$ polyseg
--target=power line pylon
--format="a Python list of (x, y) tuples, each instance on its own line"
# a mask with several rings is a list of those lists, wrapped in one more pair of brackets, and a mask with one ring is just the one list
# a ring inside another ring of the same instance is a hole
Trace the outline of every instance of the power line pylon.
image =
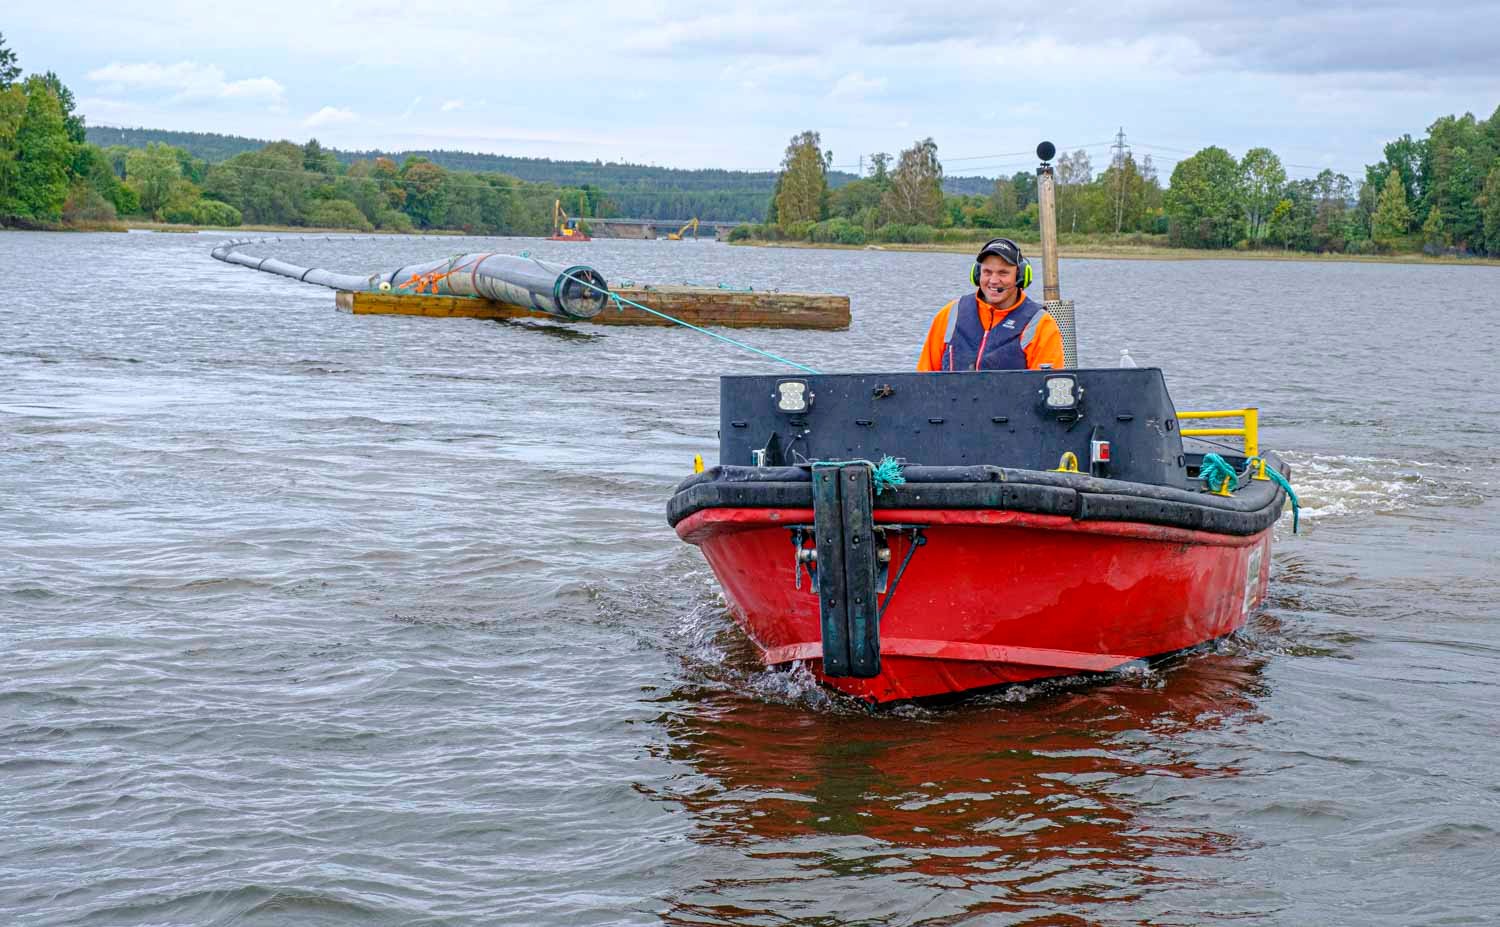
[(1114, 151), (1113, 160), (1113, 167), (1116, 174), (1117, 194), (1117, 214), (1116, 235), (1120, 233), (1122, 227), (1124, 187), (1124, 173), (1125, 161), (1128, 149), (1125, 139), (1126, 138), (1122, 125), (1115, 138), (1115, 143), (1110, 147)]

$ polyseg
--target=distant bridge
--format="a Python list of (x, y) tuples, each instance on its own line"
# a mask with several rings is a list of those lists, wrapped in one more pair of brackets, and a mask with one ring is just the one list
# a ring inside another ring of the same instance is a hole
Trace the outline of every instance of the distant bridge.
[[(585, 218), (580, 219), (586, 224), (594, 237), (644, 239), (664, 238), (690, 223), (690, 219), (678, 220), (618, 218)], [(720, 221), (700, 220), (697, 237), (712, 237), (723, 241), (733, 228), (744, 223), (737, 221)]]

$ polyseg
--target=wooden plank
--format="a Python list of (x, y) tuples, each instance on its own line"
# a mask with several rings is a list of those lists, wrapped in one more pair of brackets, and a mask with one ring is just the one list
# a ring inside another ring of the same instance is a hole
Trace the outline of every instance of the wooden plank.
[[(850, 322), (850, 300), (845, 295), (773, 292), (747, 292), (685, 286), (618, 288), (612, 291), (622, 297), (696, 325), (739, 328), (762, 327), (831, 330), (847, 330)], [(519, 306), (479, 299), (444, 296), (363, 292), (339, 292), (335, 300), (339, 309), (356, 314), (368, 314), (487, 319), (540, 318), (558, 322), (568, 321)], [(592, 320), (590, 324), (667, 326), (673, 323), (627, 304), (622, 311), (611, 305)]]

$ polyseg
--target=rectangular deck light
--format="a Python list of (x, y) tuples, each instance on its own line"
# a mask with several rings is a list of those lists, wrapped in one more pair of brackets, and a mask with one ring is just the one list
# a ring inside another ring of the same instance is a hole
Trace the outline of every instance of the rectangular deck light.
[(1076, 378), (1070, 375), (1053, 375), (1046, 377), (1043, 393), (1045, 405), (1049, 410), (1059, 412), (1077, 409), (1082, 391), (1078, 388)]
[(813, 395), (809, 390), (806, 380), (783, 380), (776, 383), (777, 410), (784, 413), (795, 414), (807, 412), (812, 403)]

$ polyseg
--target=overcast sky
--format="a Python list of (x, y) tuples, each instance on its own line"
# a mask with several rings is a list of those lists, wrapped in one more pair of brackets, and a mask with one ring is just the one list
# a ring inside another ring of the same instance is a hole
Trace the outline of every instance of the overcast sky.
[(1108, 161), (1111, 138), (1121, 126), (1136, 155), (1152, 154), (1165, 176), (1177, 159), (1213, 143), (1238, 156), (1252, 146), (1273, 148), (1296, 178), (1330, 167), (1358, 178), (1387, 141), (1407, 132), (1419, 137), (1436, 116), (1470, 111), (1485, 119), (1500, 105), (1500, 0), (1451, 0), (1440, 7), (1373, 0), (1352, 4), (1172, 2), (1021, 4), (880, 2), (630, 3), (379, 0), (332, 4), (264, 0), (251, 4), (77, 0), (61, 5), (19, 0), (0, 19), (0, 32), (27, 72), (54, 70), (73, 91), (89, 124), (208, 131), (301, 141), (311, 137), (338, 148), (444, 148), (563, 159), (619, 160), (668, 166), (774, 170), (791, 135), (817, 129), (838, 166), (855, 170), (861, 154), (896, 151), (931, 135), (949, 174), (1009, 174), (1035, 164), (1028, 152), (1044, 137), (1067, 149), (1087, 147), (1097, 167)]

